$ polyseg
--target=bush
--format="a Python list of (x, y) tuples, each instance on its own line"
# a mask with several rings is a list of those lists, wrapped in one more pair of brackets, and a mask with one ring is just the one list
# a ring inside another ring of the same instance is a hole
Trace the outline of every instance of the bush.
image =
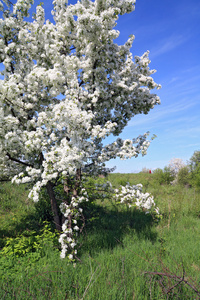
[(57, 249), (59, 245), (58, 242), (58, 233), (56, 232), (52, 232), (50, 224), (47, 222), (43, 222), (44, 226), (42, 230), (41, 230), (39, 234), (37, 234), (37, 232), (33, 230), (27, 230), (25, 231), (17, 237), (15, 238), (6, 238), (6, 244), (3, 248), (0, 253), (0, 258), (3, 256), (13, 256), (20, 257), (24, 256), (29, 253), (36, 252), (40, 255), (37, 257), (44, 256), (45, 250), (46, 248), (51, 247), (57, 247)]
[(177, 176), (177, 183), (183, 186), (189, 185), (190, 183), (190, 174), (189, 169), (186, 165), (185, 167), (181, 168), (178, 173)]
[(164, 167), (164, 169), (163, 170), (159, 168), (155, 170), (154, 169), (153, 175), (154, 173), (154, 177), (159, 184), (170, 184), (174, 179), (176, 177), (171, 174), (171, 171), (169, 167)]

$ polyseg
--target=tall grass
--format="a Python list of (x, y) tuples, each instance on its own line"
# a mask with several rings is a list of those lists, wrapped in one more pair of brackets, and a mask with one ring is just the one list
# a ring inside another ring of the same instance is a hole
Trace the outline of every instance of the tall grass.
[[(127, 183), (133, 184), (142, 183), (146, 191), (151, 192), (155, 199), (156, 204), (160, 207), (162, 218), (159, 222), (155, 222), (150, 216), (135, 210), (113, 205), (107, 202), (94, 204), (86, 210), (86, 227), (84, 233), (79, 237), (80, 247), (78, 252), (81, 262), (76, 262), (76, 265), (60, 259), (58, 247), (51, 243), (49, 239), (44, 240), (40, 245), (40, 249), (34, 252), (29, 252), (22, 256), (10, 255), (4, 256), (0, 255), (0, 299), (92, 299), (191, 299), (199, 299), (198, 291), (200, 291), (200, 218), (200, 194), (198, 190), (178, 186), (158, 185), (153, 174), (111, 174), (108, 178), (116, 188)], [(42, 228), (42, 222), (38, 215), (38, 211), (32, 202), (28, 201), (26, 188), (5, 185), (1, 185), (1, 214), (0, 223), (1, 227), (0, 236), (4, 246), (6, 236), (12, 237), (17, 236), (26, 229)], [(185, 277), (190, 285), (185, 282)]]

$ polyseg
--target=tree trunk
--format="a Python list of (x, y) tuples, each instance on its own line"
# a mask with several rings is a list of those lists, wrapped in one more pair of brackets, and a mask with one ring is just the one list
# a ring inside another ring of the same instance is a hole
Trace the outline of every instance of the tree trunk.
[(81, 180), (81, 168), (80, 168), (76, 170), (76, 178), (75, 185), (73, 191), (73, 196), (76, 197), (78, 196), (78, 189), (80, 188)]
[(59, 216), (59, 212), (58, 207), (56, 200), (52, 182), (48, 182), (46, 188), (47, 188), (47, 192), (49, 196), (51, 202), (51, 206), (53, 214), (54, 222), (57, 230), (60, 231), (62, 230), (62, 226), (61, 221)]

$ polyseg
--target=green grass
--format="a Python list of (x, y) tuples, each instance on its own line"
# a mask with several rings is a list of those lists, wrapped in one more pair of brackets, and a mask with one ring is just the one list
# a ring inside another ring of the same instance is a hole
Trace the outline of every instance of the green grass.
[[(159, 185), (152, 174), (138, 173), (140, 174), (111, 174), (108, 178), (116, 188), (128, 181), (132, 184), (142, 183), (145, 191), (151, 192), (164, 217), (158, 222), (153, 221), (151, 217), (141, 212), (114, 205), (107, 201), (103, 203), (98, 202), (89, 207), (85, 212), (86, 220), (86, 227), (84, 233), (79, 239), (81, 246), (77, 253), (81, 261), (75, 265), (59, 258), (59, 248), (47, 238), (42, 241), (37, 251), (29, 252), (22, 256), (10, 255), (0, 256), (0, 299), (54, 299), (58, 300), (69, 299), (86, 299), (90, 300), (97, 299), (120, 299), (199, 299), (198, 294), (189, 286), (183, 282), (179, 284), (166, 294), (167, 290), (179, 282), (172, 278), (158, 275), (158, 272), (183, 277), (200, 292), (200, 192), (192, 188), (188, 189), (181, 186)], [(42, 219), (39, 215), (42, 210), (38, 210), (27, 198), (28, 191), (24, 188), (5, 184), (1, 185), (0, 206), (1, 217), (0, 222), (0, 235), (2, 248), (5, 244), (6, 237), (12, 237), (19, 236), (25, 229), (34, 230), (39, 235), (45, 215), (49, 217), (47, 212)], [(157, 275), (150, 274), (157, 271)]]
[(8, 236), (10, 237), (15, 236), (21, 231), (25, 230), (28, 225), (32, 222), (31, 216), (34, 210), (34, 206), (32, 202), (28, 199), (27, 194), (28, 196), (28, 191), (22, 186), (17, 186), (10, 183), (1, 183), (0, 188), (0, 248), (3, 246), (4, 242), (3, 238)]

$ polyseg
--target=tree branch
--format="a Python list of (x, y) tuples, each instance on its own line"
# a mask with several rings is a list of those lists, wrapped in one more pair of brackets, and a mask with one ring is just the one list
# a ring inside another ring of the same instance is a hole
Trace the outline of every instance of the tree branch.
[(8, 1), (10, 5), (14, 5), (13, 4), (10, 0), (6, 0)]
[(33, 165), (29, 164), (18, 159), (14, 158), (7, 152), (6, 154), (10, 160), (15, 161), (13, 162), (19, 163), (25, 166), (33, 167)]
[(5, 96), (5, 100), (9, 102), (10, 104), (14, 106), (15, 105), (24, 110), (25, 111), (27, 111), (23, 108), (25, 107), (22, 107), (19, 105), (15, 103), (16, 104), (11, 103), (13, 102), (11, 101), (6, 97)]
[(85, 82), (83, 80), (79, 83), (79, 87)]
[(0, 179), (0, 182), (10, 182), (10, 179)]

